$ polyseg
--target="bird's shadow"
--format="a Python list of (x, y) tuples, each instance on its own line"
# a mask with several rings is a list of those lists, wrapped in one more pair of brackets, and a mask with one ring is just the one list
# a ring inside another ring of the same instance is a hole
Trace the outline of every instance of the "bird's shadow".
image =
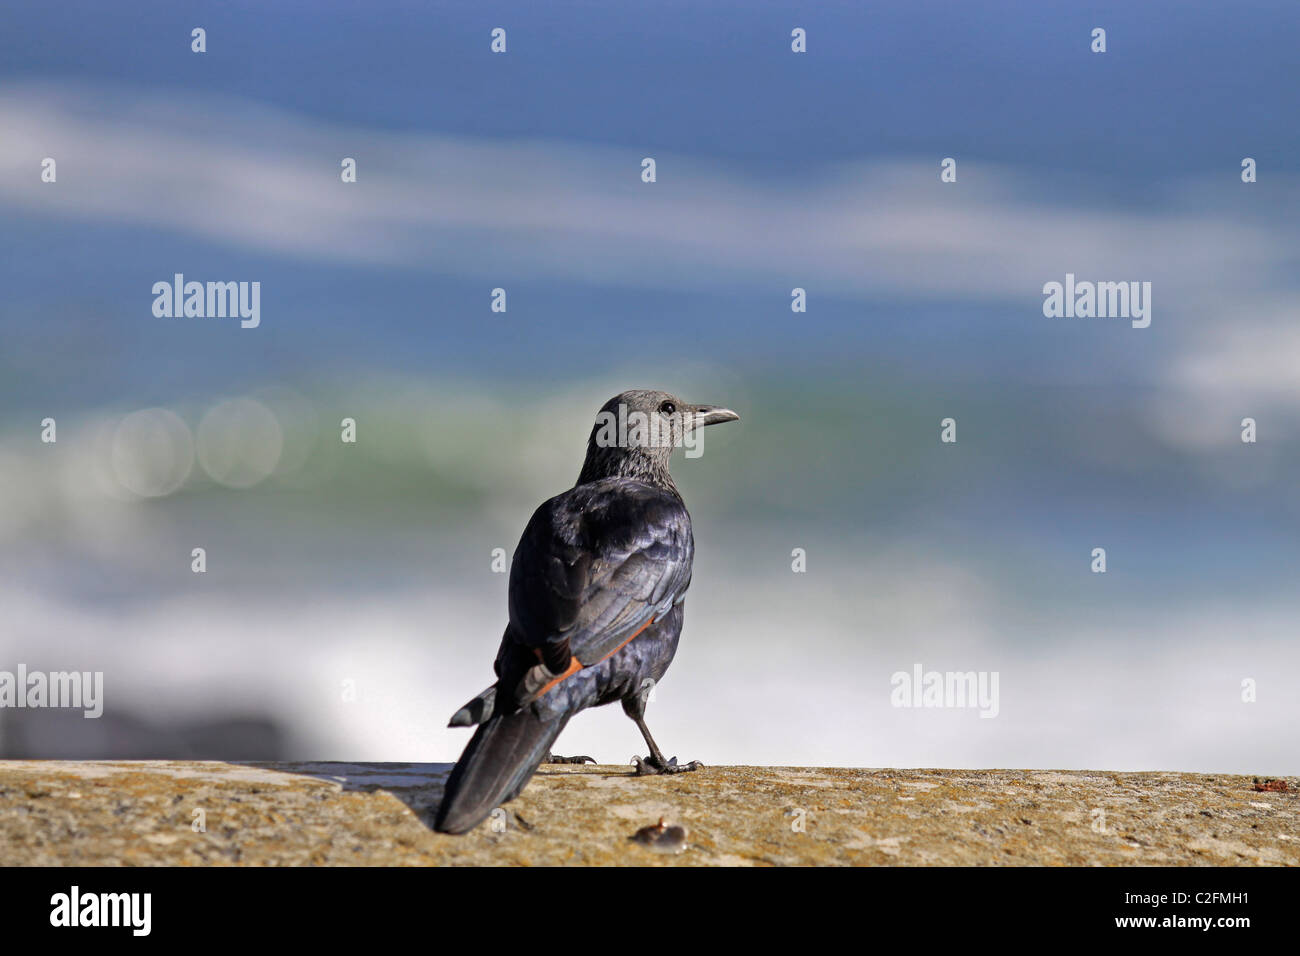
[(245, 765), (283, 773), (305, 776), (338, 784), (344, 792), (387, 792), (407, 805), (424, 825), (432, 829), (434, 816), (441, 800), (446, 780), (455, 764), (449, 763), (373, 763), (316, 761), (312, 762), (250, 762)]
[[(343, 792), (387, 792), (408, 806), (423, 825), (433, 830), (434, 818), (441, 801), (446, 781), (454, 765), (450, 763), (374, 763), (317, 761), (311, 762), (260, 762), (248, 761), (240, 764), (265, 770), (304, 776), (341, 785)], [(543, 765), (538, 771), (539, 776), (550, 773), (598, 773), (602, 776), (624, 776), (628, 771), (611, 772), (610, 766), (574, 765)]]

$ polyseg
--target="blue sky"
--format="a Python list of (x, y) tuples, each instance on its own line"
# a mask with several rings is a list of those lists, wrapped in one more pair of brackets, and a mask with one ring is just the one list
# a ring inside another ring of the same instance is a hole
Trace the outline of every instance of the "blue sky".
[[(24, 136), (4, 147), (7, 164), (29, 169), (32, 152), (64, 151), (60, 203), (33, 181), (1, 191), (7, 308), (21, 327), (35, 310), (52, 336), (66, 314), (104, 309), (124, 350), (84, 383), (112, 388), (111, 370), (147, 363), (176, 386), (202, 376), (193, 342), (247, 365), (249, 377), (329, 366), (335, 353), (382, 368), (532, 372), (581, 370), (654, 328), (717, 359), (755, 368), (900, 363), (922, 376), (1161, 384), (1203, 352), (1218, 354), (1225, 310), (1270, 323), (1298, 276), (1295, 216), (1300, 100), (1293, 54), (1300, 31), (1293, 5), (1098, 4), (1052, 9), (1040, 4), (658, 4), (653, 11), (596, 4), (391, 4), (380, 18), (342, 4), (135, 4), (129, 17), (91, 2), (49, 10), (21, 3), (0, 41), (0, 76)], [(160, 330), (138, 306), (136, 289), (174, 271), (260, 278), (270, 316), (255, 350), (209, 329)], [(1152, 335), (1117, 337), (1101, 326), (1052, 327), (1037, 314), (1041, 283), (1094, 267), (1157, 281), (1159, 319)], [(515, 350), (500, 349), (500, 328), (482, 315), (487, 288), (511, 290)], [(338, 210), (337, 158), (358, 154), (361, 196)], [(814, 310), (796, 324), (787, 309), (790, 287), (808, 287)], [(946, 155), (959, 159), (960, 182), (942, 192), (936, 165)], [(660, 182), (647, 189), (635, 178), (642, 155), (660, 160)], [(1237, 167), (1244, 154), (1260, 162), (1261, 182), (1243, 189)], [(208, 30), (208, 53), (191, 54), (187, 34), (198, 23)], [(809, 54), (789, 53), (791, 25), (809, 30)], [(488, 30), (508, 28), (509, 54), (489, 53)], [(1106, 27), (1110, 52), (1090, 53), (1089, 31)], [(94, 157), (118, 146), (122, 165), (109, 172)]]
[[(163, 85), (180, 92), (218, 90), (336, 122), (490, 137), (542, 137), (709, 155), (776, 171), (876, 154), (938, 153), (1116, 173), (1139, 183), (1161, 182), (1171, 169), (1208, 173), (1248, 143), (1277, 169), (1297, 169), (1297, 131), (1283, 120), (1300, 112), (1293, 60), (1300, 14), (1287, 2), (1205, 3), (1150, 0), (1142, 3), (688, 3), (668, 1), (649, 9), (600, 3), (522, 4), (385, 3), (379, 18), (360, 5), (332, 3), (134, 3), (128, 16), (93, 1), (62, 4), (56, 17), (44, 5), (16, 3), (0, 46), (6, 76), (42, 75)], [(178, 38), (201, 22), (213, 40), (205, 57), (194, 57)], [(513, 40), (507, 58), (491, 56), (485, 35), (492, 26), (506, 26)], [(810, 31), (810, 55), (788, 56), (788, 31), (795, 23)], [(1088, 53), (1087, 36), (1095, 25), (1107, 28), (1111, 50), (1102, 58)]]

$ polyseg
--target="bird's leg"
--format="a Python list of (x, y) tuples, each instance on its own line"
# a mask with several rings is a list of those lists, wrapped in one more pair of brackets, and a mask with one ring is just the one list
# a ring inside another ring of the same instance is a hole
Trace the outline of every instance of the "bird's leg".
[(549, 764), (584, 764), (588, 762), (594, 764), (598, 763), (595, 759), (589, 756), (578, 756), (566, 757), (553, 754), (548, 754), (545, 762)]
[(650, 755), (644, 759), (638, 756), (633, 757), (637, 775), (671, 774), (703, 769), (703, 764), (699, 761), (692, 761), (686, 764), (679, 764), (677, 758), (666, 759), (654, 740), (644, 719), (645, 704), (650, 688), (645, 686), (640, 693), (623, 700), (623, 710), (634, 721), (641, 733), (650, 751)]
[(647, 775), (670, 774), (691, 771), (704, 768), (700, 761), (692, 761), (686, 764), (679, 764), (676, 756), (666, 759), (655, 742), (642, 716), (633, 716), (634, 721), (641, 732), (651, 752), (649, 757), (643, 759), (639, 756), (633, 757), (636, 768), (636, 776)]

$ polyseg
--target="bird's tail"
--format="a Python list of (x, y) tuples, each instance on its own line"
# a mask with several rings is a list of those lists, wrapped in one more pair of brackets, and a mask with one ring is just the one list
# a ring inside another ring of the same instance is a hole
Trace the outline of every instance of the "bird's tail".
[(489, 816), (494, 808), (515, 798), (550, 751), (552, 745), (567, 722), (567, 716), (544, 721), (535, 715), (532, 707), (525, 707), (508, 714), (496, 714), (480, 724), (448, 779), (435, 822), (437, 831), (458, 834), (468, 832)]
[(495, 706), (496, 686), (495, 684), (482, 692), (457, 711), (449, 721), (448, 727), (467, 726), (480, 723), (494, 712)]

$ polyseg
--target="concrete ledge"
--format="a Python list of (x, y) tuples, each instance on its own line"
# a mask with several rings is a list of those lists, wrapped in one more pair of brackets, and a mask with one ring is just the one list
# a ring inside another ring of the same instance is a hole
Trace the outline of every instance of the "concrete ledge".
[[(1300, 797), (1292, 780), (1288, 791), (1255, 791), (1250, 777), (1175, 773), (899, 770), (724, 767), (671, 777), (634, 778), (626, 766), (544, 766), (520, 798), (468, 836), (450, 837), (432, 832), (427, 823), (450, 765), (418, 764), (13, 761), (0, 763), (0, 865), (426, 865), (453, 864), (804, 865), (809, 864), (1300, 865)], [(687, 828), (684, 850), (662, 852), (631, 837), (660, 819)]]

